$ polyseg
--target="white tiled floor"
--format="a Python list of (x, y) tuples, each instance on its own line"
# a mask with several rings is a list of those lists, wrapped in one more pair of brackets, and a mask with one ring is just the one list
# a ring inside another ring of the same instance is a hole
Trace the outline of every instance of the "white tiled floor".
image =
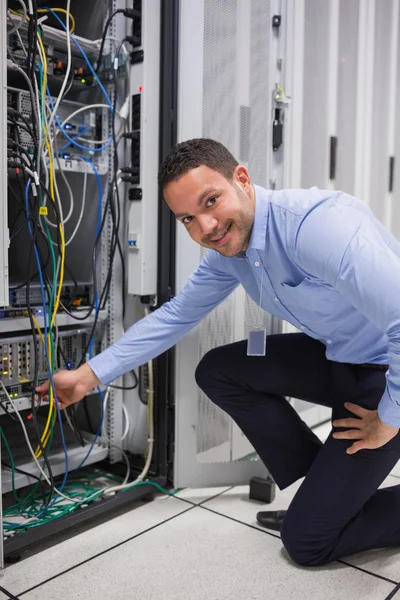
[[(0, 586), (24, 600), (129, 600), (133, 599), (148, 600), (269, 600), (360, 600), (400, 600), (400, 552), (396, 550), (375, 551), (353, 556), (346, 561), (319, 568), (299, 568), (292, 563), (283, 548), (278, 534), (257, 527), (255, 514), (264, 508), (262, 504), (249, 500), (247, 487), (200, 490), (183, 490), (177, 497), (159, 496), (152, 502), (141, 506), (35, 554), (14, 565), (7, 567), (0, 579)], [(283, 492), (278, 492), (275, 500), (267, 509), (287, 507), (300, 482)], [(384, 485), (400, 484), (400, 480), (389, 476)], [(0, 600), (7, 597), (0, 592)]]

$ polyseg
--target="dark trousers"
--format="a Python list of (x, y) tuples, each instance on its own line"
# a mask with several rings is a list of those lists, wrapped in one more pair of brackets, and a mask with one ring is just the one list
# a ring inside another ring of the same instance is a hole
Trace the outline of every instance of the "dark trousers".
[(332, 408), (333, 418), (356, 417), (344, 408), (344, 403), (349, 401), (370, 410), (376, 410), (385, 388), (385, 373), (353, 365), (333, 362), (326, 359), (324, 345), (303, 334), (268, 335), (266, 357), (247, 357), (245, 341), (217, 348), (207, 353), (200, 362), (196, 372), (197, 383), (210, 399), (232, 417), (252, 444), (280, 488), (285, 488), (301, 477), (305, 477), (287, 512), (281, 534), (283, 543), (292, 559), (297, 563), (306, 566), (320, 565), (356, 552), (382, 547), (400, 546), (400, 485), (377, 490), (400, 458), (400, 434), (383, 447), (373, 450), (362, 450), (353, 455), (348, 455), (345, 450), (354, 442), (334, 439), (331, 434), (323, 445), (287, 401), (285, 396), (301, 399)]

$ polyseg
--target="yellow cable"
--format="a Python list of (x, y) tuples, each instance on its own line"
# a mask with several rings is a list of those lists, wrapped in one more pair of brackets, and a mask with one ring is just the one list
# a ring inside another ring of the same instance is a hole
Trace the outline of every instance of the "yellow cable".
[(33, 313), (32, 315), (32, 319), (39, 334), (41, 340), (43, 344), (45, 343), (44, 336), (41, 330), (37, 320)]
[[(53, 398), (53, 390), (50, 386), (49, 393), (49, 410), (44, 430), (41, 437), (42, 446), (45, 447), (49, 440), (51, 433), (51, 428), (55, 421), (55, 414)], [(43, 66), (43, 75), (41, 95), (42, 95), (42, 110), (45, 111), (45, 97), (47, 82), (47, 63), (45, 50), (40, 36), (38, 33), (37, 39), (41, 55), (41, 58)], [(52, 201), (54, 202), (54, 172), (53, 159), (51, 151), (51, 147), (49, 141), (49, 133), (44, 124), (43, 133), (49, 157), (50, 166), (49, 167), (50, 193)], [(49, 367), (51, 371), (53, 360), (51, 349), (51, 331), (54, 320), (52, 317), (52, 323), (48, 337), (48, 351)], [(35, 455), (38, 459), (42, 453), (40, 446), (38, 446), (35, 451)]]
[[(70, 31), (71, 35), (75, 30), (75, 20), (72, 14), (70, 12), (69, 14), (69, 18), (71, 23)], [(52, 11), (58, 13), (56, 12), (62, 13), (66, 15), (68, 15), (68, 13), (65, 9), (61, 8), (51, 8)], [(17, 16), (22, 16), (22, 14), (18, 12), (11, 9), (9, 9), (9, 12)], [(40, 13), (46, 13), (50, 12), (49, 9), (38, 9), (37, 12)], [(27, 20), (29, 20), (29, 18), (27, 15)]]

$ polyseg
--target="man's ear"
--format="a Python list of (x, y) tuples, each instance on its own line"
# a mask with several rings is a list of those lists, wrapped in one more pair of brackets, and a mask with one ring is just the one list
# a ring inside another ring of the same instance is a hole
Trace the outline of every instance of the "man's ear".
[(234, 171), (233, 176), (233, 180), (247, 193), (251, 187), (251, 183), (250, 179), (249, 174), (245, 166), (241, 165), (237, 165)]

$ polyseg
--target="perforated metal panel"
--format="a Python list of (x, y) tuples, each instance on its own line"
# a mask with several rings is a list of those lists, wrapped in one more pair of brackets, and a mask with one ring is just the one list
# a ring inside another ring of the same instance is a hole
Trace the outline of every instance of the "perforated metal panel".
[(253, 183), (268, 187), (267, 170), (268, 153), (270, 146), (270, 131), (272, 119), (270, 101), (274, 83), (270, 79), (269, 67), (271, 20), (270, 2), (263, 0), (252, 0), (251, 6), (250, 55), (250, 140), (249, 169)]
[(324, 189), (329, 166), (329, 148), (327, 132), (327, 125), (328, 119), (327, 110), (329, 41), (329, 12), (327, 3), (320, 0), (305, 0), (304, 66), (303, 97), (303, 125), (302, 148), (302, 187), (306, 188), (316, 185)]
[[(271, 22), (270, 3), (263, 0), (254, 0), (244, 5), (231, 0), (206, 0), (204, 18), (203, 136), (221, 141), (236, 156), (247, 164), (251, 178), (254, 183), (268, 187), (268, 155), (270, 140), (272, 83), (269, 76), (269, 53)], [(253, 451), (250, 444), (237, 429), (228, 415), (212, 403), (200, 390), (198, 399), (197, 452), (199, 462), (223, 462), (241, 458)], [(201, 325), (199, 353), (200, 358), (210, 349), (246, 338), (250, 328), (264, 319), (264, 314), (253, 301), (244, 294), (242, 290), (238, 290), (212, 313)], [(243, 55), (250, 56), (245, 68), (250, 72), (244, 75), (238, 64), (243, 64)], [(241, 22), (239, 15), (244, 11), (248, 10), (247, 18)], [(249, 105), (243, 106), (243, 96), (247, 96)], [(247, 84), (248, 88), (244, 93), (240, 86)], [(266, 317), (271, 331), (272, 321)], [(248, 28), (239, 32), (239, 27)], [(205, 253), (201, 249), (200, 258)]]
[[(392, 233), (400, 240), (400, 106), (397, 102), (396, 119), (395, 124), (394, 124), (396, 132), (395, 143), (395, 157), (394, 180), (393, 195), (392, 218)], [(400, 43), (398, 49), (397, 75), (396, 79), (397, 85), (397, 98), (400, 94)], [(398, 28), (400, 34), (400, 18), (399, 21)]]
[(338, 75), (337, 122), (337, 135), (338, 139), (337, 156), (336, 188), (354, 195), (354, 174), (356, 139), (356, 98), (358, 48), (359, 24), (359, 0), (353, 0), (349, 2), (345, 0), (340, 0), (339, 13), (339, 52)]
[(206, 0), (204, 18), (204, 65), (203, 88), (203, 137), (210, 137), (219, 141), (234, 152), (235, 134), (232, 117), (235, 113), (236, 61), (237, 42), (237, 0)]
[(385, 117), (387, 113), (388, 103), (386, 92), (390, 85), (390, 68), (391, 28), (394, 0), (388, 0), (384, 3), (376, 2), (375, 9), (375, 36), (374, 73), (372, 136), (370, 179), (370, 205), (376, 217), (385, 223), (385, 197), (388, 190), (389, 162), (388, 147), (388, 137), (389, 133)]

